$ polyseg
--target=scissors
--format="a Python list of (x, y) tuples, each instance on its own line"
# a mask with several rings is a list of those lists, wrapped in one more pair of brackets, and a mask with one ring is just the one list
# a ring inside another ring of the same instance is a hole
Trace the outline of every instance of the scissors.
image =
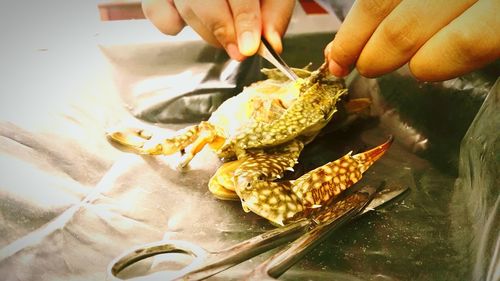
[(257, 52), (260, 56), (264, 58), (276, 67), (290, 79), (294, 81), (296, 81), (299, 77), (291, 69), (280, 56), (280, 55), (276, 53), (268, 41), (263, 37), (262, 36), (260, 45)]
[[(164, 240), (132, 248), (113, 260), (107, 268), (107, 280), (122, 280), (117, 275), (130, 265), (147, 258), (157, 255), (181, 254), (193, 256), (192, 262), (180, 270), (166, 272), (156, 272), (146, 276), (152, 280), (159, 276), (164, 280), (201, 280), (207, 278), (260, 254), (289, 242), (294, 241), (282, 250), (269, 258), (257, 267), (247, 276), (247, 280), (270, 280), (277, 278), (292, 266), (336, 229), (347, 222), (361, 215), (374, 210), (388, 202), (400, 197), (408, 191), (407, 187), (376, 188), (369, 186), (365, 186), (358, 191), (350, 194), (325, 208), (314, 209), (308, 218), (304, 218), (283, 227), (276, 228), (227, 248), (216, 252), (210, 252), (191, 242), (178, 240)], [(140, 280), (135, 278), (126, 280)], [(143, 277), (138, 277), (143, 281)]]

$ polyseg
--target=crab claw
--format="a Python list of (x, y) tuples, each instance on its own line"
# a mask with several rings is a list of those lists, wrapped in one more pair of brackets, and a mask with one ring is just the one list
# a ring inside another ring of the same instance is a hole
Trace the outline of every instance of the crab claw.
[(162, 153), (162, 147), (158, 145), (152, 145), (155, 141), (152, 133), (142, 129), (128, 128), (121, 129), (116, 129), (110, 130), (106, 132), (106, 136), (110, 143), (114, 145), (118, 149), (139, 154), (157, 155)]
[(240, 200), (234, 189), (235, 189), (234, 176), (234, 171), (240, 166), (243, 161), (241, 160), (238, 160), (225, 163), (219, 168), (215, 174), (210, 180), (208, 185), (209, 187), (209, 191), (217, 198), (223, 200)]
[(255, 154), (244, 161), (234, 172), (235, 191), (241, 200), (243, 209), (247, 212), (251, 211), (267, 219), (273, 224), (281, 226), (297, 218), (302, 217), (314, 209), (328, 204), (338, 195), (361, 179), (363, 173), (388, 150), (393, 140), (392, 136), (388, 141), (365, 152), (353, 155), (349, 153), (341, 158), (326, 164), (304, 175), (297, 180), (273, 182), (274, 177), (293, 165), (302, 147), (294, 147), (294, 143), (276, 154)]
[(241, 199), (243, 209), (247, 212), (251, 211), (268, 220), (273, 224), (279, 226), (283, 226), (286, 222), (288, 220), (294, 217), (299, 213), (303, 212), (304, 208), (299, 199), (291, 190), (291, 181), (275, 182), (257, 181), (245, 183), (245, 180), (240, 179), (239, 183), (240, 187), (244, 185), (248, 186), (237, 191)]
[(362, 153), (359, 153), (351, 157), (355, 159), (361, 164), (362, 172), (366, 171), (372, 164), (384, 155), (387, 150), (388, 150), (394, 139), (391, 135), (388, 140), (384, 143), (380, 145)]
[(388, 141), (370, 150), (354, 155), (350, 152), (341, 158), (332, 162), (326, 164), (304, 175), (295, 181), (292, 186), (293, 192), (301, 199), (304, 206), (309, 207), (317, 207), (327, 204), (342, 192), (353, 185), (361, 179), (364, 172), (387, 151), (393, 140), (391, 136)]

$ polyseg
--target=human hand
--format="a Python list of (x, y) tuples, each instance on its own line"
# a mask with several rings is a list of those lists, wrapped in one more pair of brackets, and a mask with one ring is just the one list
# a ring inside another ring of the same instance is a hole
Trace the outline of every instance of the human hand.
[(255, 54), (259, 46), (262, 34), (277, 52), (282, 52), (281, 38), (285, 32), (291, 16), (295, 2), (294, 0), (213, 0), (209, 1), (197, 0), (143, 0), (142, 7), (147, 18), (162, 32), (169, 35), (175, 35), (181, 31), (186, 24), (190, 26), (206, 41), (215, 46), (224, 48), (231, 58), (242, 61), (246, 57)]
[(367, 77), (375, 77), (392, 71), (407, 63), (412, 73), (417, 79), (425, 81), (438, 81), (453, 78), (479, 68), (490, 62), (494, 61), (500, 57), (500, 0), (456, 0), (452, 1), (414, 0), (357, 0), (352, 7), (334, 39), (325, 49), (325, 57), (331, 73), (340, 77), (347, 75), (354, 63), (359, 73)]

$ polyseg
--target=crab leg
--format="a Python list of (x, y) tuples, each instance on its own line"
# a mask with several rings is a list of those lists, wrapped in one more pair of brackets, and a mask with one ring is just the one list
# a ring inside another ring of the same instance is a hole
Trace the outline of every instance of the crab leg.
[(147, 132), (141, 129), (118, 130), (107, 133), (108, 139), (112, 142), (127, 150), (140, 154), (155, 155), (170, 155), (177, 152), (181, 152), (189, 146), (189, 150), (185, 154), (180, 166), (185, 167), (195, 155), (207, 144), (212, 145), (216, 147), (221, 145), (224, 140), (218, 133), (216, 128), (208, 122), (200, 122), (202, 123), (187, 128), (180, 131), (173, 137), (167, 137), (162, 134), (155, 134)]

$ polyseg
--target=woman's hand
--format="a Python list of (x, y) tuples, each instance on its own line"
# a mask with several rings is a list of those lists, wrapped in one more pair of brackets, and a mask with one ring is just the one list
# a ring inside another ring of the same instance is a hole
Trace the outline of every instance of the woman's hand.
[(186, 24), (192, 27), (203, 39), (211, 44), (225, 49), (231, 58), (242, 61), (246, 57), (255, 54), (259, 46), (262, 34), (278, 53), (282, 51), (281, 39), (286, 30), (295, 4), (295, 0), (212, 0), (208, 1), (200, 0), (144, 0), (142, 4), (143, 10), (147, 18), (162, 32), (169, 35), (174, 35), (181, 31)]
[(334, 39), (325, 50), (325, 56), (331, 73), (337, 76), (346, 76), (354, 64), (361, 74), (368, 77), (375, 77), (393, 71), (407, 63), (414, 76), (419, 80), (432, 81), (446, 80), (467, 73), (499, 58), (500, 54), (500, 0), (461, 0), (445, 1), (423, 0), (358, 0), (354, 4)]

